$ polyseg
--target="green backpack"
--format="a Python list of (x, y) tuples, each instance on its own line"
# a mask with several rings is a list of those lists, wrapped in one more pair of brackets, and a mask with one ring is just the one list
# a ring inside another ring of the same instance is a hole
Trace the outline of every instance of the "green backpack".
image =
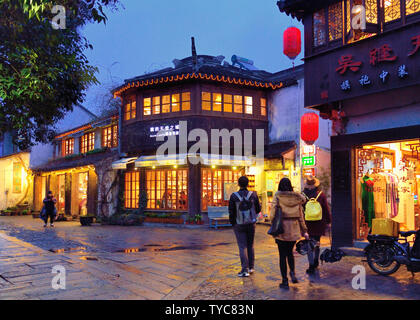
[(321, 204), (317, 201), (322, 192), (321, 190), (316, 198), (312, 198), (310, 199), (307, 197), (309, 201), (306, 203), (305, 210), (305, 220), (308, 221), (321, 221), (322, 219), (322, 208)]

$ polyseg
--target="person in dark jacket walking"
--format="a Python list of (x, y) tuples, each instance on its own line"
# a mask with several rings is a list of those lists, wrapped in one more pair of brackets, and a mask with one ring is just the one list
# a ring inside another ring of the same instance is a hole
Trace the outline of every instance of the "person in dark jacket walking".
[[(233, 227), (238, 244), (241, 263), (241, 270), (238, 274), (239, 277), (247, 277), (254, 272), (254, 264), (255, 260), (254, 249), (254, 240), (256, 223), (237, 225), (237, 203), (240, 202), (239, 198), (233, 193), (230, 198), (229, 203), (229, 220)], [(246, 198), (249, 192), (247, 188), (249, 183), (247, 176), (243, 176), (238, 179), (238, 184), (240, 188), (238, 192), (242, 198)], [(257, 195), (254, 191), (249, 199), (249, 200), (254, 207), (256, 214), (261, 213), (261, 206)]]
[(53, 195), (52, 191), (48, 191), (47, 197), (43, 200), (44, 208), (43, 207), (45, 217), (44, 218), (44, 223), (45, 221), (44, 227), (47, 227), (48, 219), (49, 217), (50, 219), (50, 226), (54, 228), (54, 221), (56, 214), (56, 207), (55, 209), (56, 200), (54, 196)]
[(312, 176), (308, 176), (305, 182), (303, 193), (310, 199), (318, 197), (317, 201), (319, 202), (322, 208), (322, 219), (319, 221), (305, 221), (307, 226), (310, 239), (315, 240), (316, 244), (313, 250), (308, 252), (308, 257), (309, 267), (306, 272), (309, 274), (313, 274), (319, 265), (320, 247), (320, 242), (321, 236), (324, 236), (328, 226), (331, 222), (331, 215), (326, 195), (319, 189), (320, 181)]

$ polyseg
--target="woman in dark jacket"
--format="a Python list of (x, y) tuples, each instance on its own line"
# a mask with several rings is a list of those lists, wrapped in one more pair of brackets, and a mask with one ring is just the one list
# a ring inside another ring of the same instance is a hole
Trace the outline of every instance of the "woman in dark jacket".
[(52, 191), (48, 191), (47, 197), (43, 200), (44, 208), (43, 207), (44, 213), (44, 223), (45, 221), (44, 227), (47, 227), (48, 218), (50, 218), (50, 226), (54, 228), (54, 221), (56, 214), (56, 207), (55, 209), (56, 200), (54, 196), (53, 195)]
[(322, 219), (319, 221), (307, 221), (305, 220), (310, 238), (311, 239), (316, 241), (316, 245), (313, 251), (308, 251), (308, 257), (309, 267), (306, 272), (309, 274), (313, 274), (319, 265), (320, 245), (320, 238), (325, 235), (325, 232), (328, 226), (331, 222), (331, 216), (326, 195), (319, 189), (320, 181), (313, 176), (309, 176), (306, 180), (303, 192), (307, 198), (312, 199), (312, 198), (316, 199), (318, 197), (317, 201), (319, 202), (322, 208)]

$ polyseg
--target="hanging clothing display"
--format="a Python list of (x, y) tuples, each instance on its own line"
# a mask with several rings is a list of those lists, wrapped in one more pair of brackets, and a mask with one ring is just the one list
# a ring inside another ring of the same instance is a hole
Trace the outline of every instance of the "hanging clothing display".
[(372, 224), (372, 219), (376, 218), (375, 217), (374, 204), (374, 192), (373, 194), (374, 186), (374, 180), (366, 175), (361, 179), (361, 183), (362, 207), (363, 213), (364, 211), (365, 220), (368, 224), (369, 228), (371, 228)]
[(372, 175), (372, 177), (374, 184), (374, 205), (375, 217), (378, 218), (388, 218), (388, 216), (386, 202), (387, 196), (386, 198), (387, 182), (386, 178), (383, 174), (379, 173), (375, 173), (377, 174)]

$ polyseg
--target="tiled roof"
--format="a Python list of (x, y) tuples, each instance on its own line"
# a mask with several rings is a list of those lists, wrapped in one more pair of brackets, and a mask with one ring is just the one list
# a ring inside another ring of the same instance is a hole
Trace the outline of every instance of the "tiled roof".
[(94, 165), (99, 162), (107, 158), (113, 158), (118, 159), (118, 151), (109, 149), (107, 151), (90, 154), (81, 154), (73, 158), (61, 158), (49, 161), (49, 162), (41, 166), (32, 169), (32, 171), (37, 172), (49, 172), (69, 169), (72, 168), (82, 167), (90, 165)]
[(222, 61), (226, 58), (222, 56), (217, 57), (204, 55), (198, 55), (195, 63), (194, 58), (191, 56), (181, 60), (173, 60), (174, 68), (167, 68), (151, 73), (125, 80), (124, 84), (114, 90), (114, 96), (120, 96), (124, 91), (134, 87), (142, 87), (161, 84), (171, 82), (193, 79), (197, 79), (237, 84), (238, 85), (250, 86), (273, 89), (277, 89), (287, 85), (287, 81), (275, 81), (273, 77), (276, 74), (261, 70), (245, 70)]
[(265, 146), (264, 157), (267, 159), (274, 159), (278, 158), (282, 156), (286, 153), (292, 150), (296, 149), (297, 145), (296, 145), (295, 141), (283, 141), (285, 142), (280, 142), (272, 144), (267, 145)]
[(285, 0), (281, 0), (277, 2), (277, 6), (279, 7), (280, 11), (292, 16), (292, 17), (296, 18), (301, 21), (302, 21), (306, 13), (313, 12), (330, 4), (340, 0)]
[(97, 127), (103, 125), (107, 125), (106, 121), (112, 121), (118, 118), (118, 113), (115, 114), (110, 116), (108, 116), (104, 117), (95, 119), (94, 120), (77, 127), (71, 129), (60, 133), (55, 136), (55, 139), (59, 139), (85, 130)]

